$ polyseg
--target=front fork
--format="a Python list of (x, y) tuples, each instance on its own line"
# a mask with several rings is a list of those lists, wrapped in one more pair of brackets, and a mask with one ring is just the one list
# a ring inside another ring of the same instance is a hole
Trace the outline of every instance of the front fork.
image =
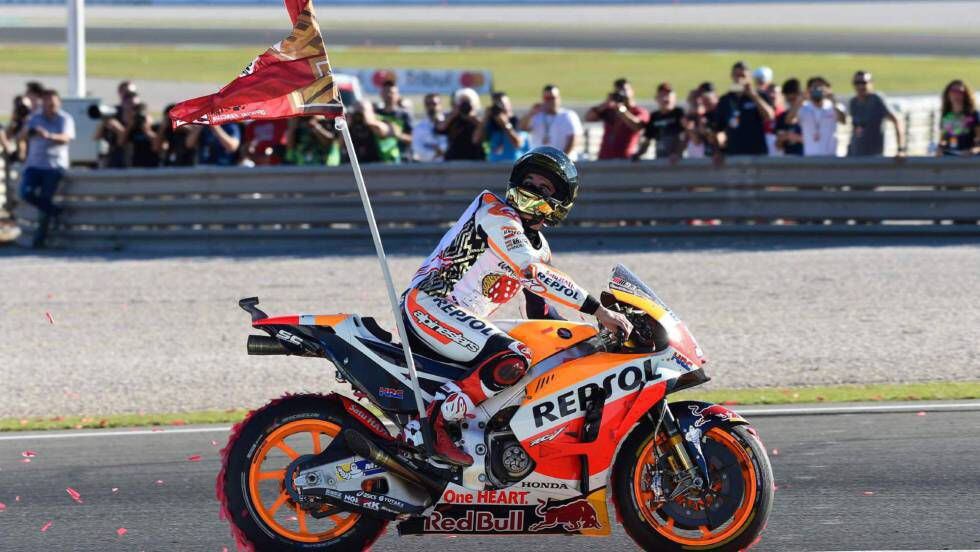
[[(661, 404), (661, 412), (660, 425), (667, 437), (665, 445), (666, 460), (674, 473), (683, 474), (670, 499), (689, 490), (693, 487), (704, 489), (709, 482), (707, 466), (700, 448), (699, 438), (693, 441), (682, 434), (678, 422), (664, 400)], [(691, 451), (688, 447), (696, 449)]]

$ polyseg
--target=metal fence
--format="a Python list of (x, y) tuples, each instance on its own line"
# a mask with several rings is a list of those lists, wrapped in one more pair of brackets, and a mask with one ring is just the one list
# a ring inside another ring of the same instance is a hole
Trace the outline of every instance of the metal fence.
[[(684, 234), (839, 234), (980, 235), (980, 160), (913, 158), (900, 162), (889, 159), (732, 158), (719, 168), (704, 160), (686, 160), (674, 166), (662, 161), (589, 163), (582, 166), (583, 191), (566, 225), (550, 230), (549, 235), (580, 237), (649, 236)], [(51, 246), (91, 248), (156, 247), (202, 250), (244, 249), (309, 240), (347, 240), (365, 237), (364, 218), (349, 167), (321, 168), (206, 168), (186, 169), (69, 171), (56, 202), (65, 209), (51, 235)], [(479, 190), (502, 190), (510, 167), (485, 163), (447, 163), (431, 165), (366, 166), (364, 173), (384, 236), (438, 236), (456, 219)], [(22, 232), (19, 244), (30, 245), (39, 213), (23, 204), (16, 212)]]

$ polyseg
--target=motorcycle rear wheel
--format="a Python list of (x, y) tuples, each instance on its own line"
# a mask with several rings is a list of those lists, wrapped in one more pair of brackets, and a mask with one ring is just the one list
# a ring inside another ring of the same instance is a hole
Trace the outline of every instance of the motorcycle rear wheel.
[(649, 478), (650, 468), (657, 465), (656, 446), (666, 440), (665, 434), (653, 435), (651, 425), (645, 424), (632, 433), (624, 444), (614, 467), (613, 492), (624, 527), (633, 540), (645, 550), (718, 550), (733, 551), (747, 549), (761, 538), (772, 504), (774, 485), (771, 467), (763, 445), (748, 426), (740, 425), (713, 427), (702, 436), (702, 446), (711, 474), (710, 493), (688, 492), (671, 501), (659, 503), (654, 499), (654, 492), (644, 487), (644, 477)]
[(223, 451), (223, 464), (217, 480), (216, 491), (223, 510), (223, 517), (229, 521), (238, 545), (242, 548), (265, 552), (318, 551), (359, 551), (369, 546), (386, 529), (386, 522), (334, 508), (326, 507), (321, 511), (325, 515), (318, 520), (293, 501), (285, 490), (286, 467), (302, 455), (319, 453), (348, 423), (346, 412), (336, 402), (319, 395), (294, 395), (279, 399), (252, 413), (234, 429), (227, 445)]

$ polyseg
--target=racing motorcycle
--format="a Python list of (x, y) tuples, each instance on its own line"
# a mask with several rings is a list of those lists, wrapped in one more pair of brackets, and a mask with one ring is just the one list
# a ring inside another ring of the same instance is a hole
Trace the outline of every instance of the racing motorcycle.
[[(633, 273), (621, 265), (614, 267), (601, 303), (626, 315), (635, 328), (629, 336), (618, 336), (584, 323), (549, 320), (497, 321), (499, 327), (532, 349), (532, 367), (521, 381), (478, 406), (474, 415), (461, 424), (458, 444), (476, 460), (466, 467), (438, 463), (402, 433), (416, 414), (415, 396), (402, 349), (374, 319), (351, 314), (268, 316), (258, 308), (258, 298), (241, 299), (240, 306), (251, 314), (252, 326), (268, 335), (249, 335), (246, 350), (253, 355), (291, 355), (327, 358), (334, 364), (338, 381), (351, 387), (352, 395), (287, 395), (253, 412), (233, 429), (217, 481), (217, 495), (240, 548), (263, 551), (364, 550), (395, 521), (399, 534), (514, 535), (555, 534), (602, 536), (611, 532), (607, 495), (611, 495), (620, 522), (639, 546), (647, 550), (742, 550), (759, 540), (771, 508), (774, 487), (770, 461), (756, 431), (736, 413), (720, 405), (691, 401), (667, 402), (668, 395), (706, 382), (704, 354), (683, 322)], [(461, 377), (466, 369), (447, 360), (414, 355), (423, 402), (429, 405), (441, 383)]]

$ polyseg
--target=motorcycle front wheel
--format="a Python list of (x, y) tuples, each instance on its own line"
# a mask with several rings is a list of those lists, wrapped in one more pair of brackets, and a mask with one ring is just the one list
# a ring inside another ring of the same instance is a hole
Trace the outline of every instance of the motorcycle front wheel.
[(771, 508), (774, 491), (773, 474), (765, 449), (748, 425), (714, 426), (702, 435), (701, 444), (709, 470), (710, 482), (704, 490), (692, 488), (671, 499), (677, 488), (673, 486), (666, 444), (667, 436), (662, 432), (653, 436), (651, 424), (640, 425), (626, 440), (616, 461), (613, 482), (614, 496), (627, 533), (645, 550), (715, 550), (736, 551), (748, 548), (760, 539)]
[(320, 453), (340, 432), (345, 423), (346, 412), (334, 402), (319, 395), (294, 395), (279, 399), (252, 413), (234, 429), (227, 445), (223, 451), (223, 464), (217, 480), (217, 497), (222, 506), (222, 517), (229, 521), (239, 548), (264, 552), (295, 551), (359, 551), (369, 546), (385, 530), (386, 522), (327, 506), (315, 512), (307, 511), (291, 499), (285, 488), (287, 467), (300, 457)]

